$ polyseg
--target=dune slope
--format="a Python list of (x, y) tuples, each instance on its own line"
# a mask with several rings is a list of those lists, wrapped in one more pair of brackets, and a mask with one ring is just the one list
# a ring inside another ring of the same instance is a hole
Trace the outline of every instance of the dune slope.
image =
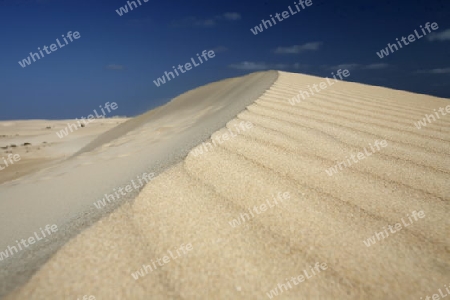
[[(218, 81), (184, 93), (163, 106), (127, 121), (100, 135), (86, 145), (85, 140), (77, 138), (69, 143), (75, 143), (72, 148), (82, 149), (69, 158), (14, 181), (0, 184), (0, 253), (8, 250), (8, 246), (17, 246), (15, 241), (32, 236), (40, 228), (53, 224), (57, 225), (58, 231), (45, 240), (24, 249), (0, 261), (0, 297), (26, 282), (44, 262), (71, 238), (100, 219), (124, 203), (132, 201), (146, 182), (137, 180), (147, 174), (159, 174), (184, 158), (193, 147), (207, 139), (265, 92), (278, 77), (276, 70), (249, 74), (245, 76)], [(104, 200), (106, 195), (117, 195), (113, 200)], [(96, 207), (98, 201), (103, 201), (104, 206)], [(133, 181), (131, 189), (124, 190)], [(74, 132), (69, 138), (73, 137), (80, 132)]]
[[(308, 85), (319, 84), (323, 79), (312, 76), (279, 72), (278, 79), (261, 97), (212, 135), (211, 139), (192, 149), (184, 160), (165, 171), (144, 187), (133, 203), (127, 203), (71, 240), (42, 267), (26, 285), (9, 295), (6, 299), (62, 299), (92, 294), (98, 299), (265, 299), (273, 297), (280, 299), (411, 299), (433, 294), (450, 282), (450, 225), (449, 216), (450, 184), (450, 117), (444, 117), (419, 130), (413, 124), (435, 109), (450, 104), (446, 99), (347, 82), (339, 82), (325, 90), (294, 105), (288, 103), (301, 89), (306, 90)], [(351, 153), (368, 152), (364, 157), (330, 175), (327, 171), (338, 163), (350, 159)], [(160, 258), (162, 262), (157, 267), (135, 279), (132, 274)], [(167, 261), (168, 249), (174, 253), (183, 244), (193, 248)], [(311, 269), (317, 262), (325, 267), (312, 273)], [(388, 146), (375, 148), (376, 141), (385, 141)], [(287, 281), (304, 274), (303, 281)]]

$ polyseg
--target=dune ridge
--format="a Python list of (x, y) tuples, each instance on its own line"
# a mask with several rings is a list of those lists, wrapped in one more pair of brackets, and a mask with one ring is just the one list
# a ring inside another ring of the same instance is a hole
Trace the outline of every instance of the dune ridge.
[[(93, 294), (97, 299), (266, 299), (269, 292), (292, 276), (297, 276), (318, 262), (327, 264), (328, 268), (313, 277), (278, 294), (278, 299), (396, 299), (419, 298), (435, 292), (450, 281), (450, 223), (449, 218), (450, 180), (450, 140), (449, 119), (441, 119), (418, 131), (412, 123), (435, 108), (450, 104), (445, 99), (343, 81), (293, 106), (287, 101), (307, 86), (324, 80), (318, 77), (279, 71), (276, 80), (264, 94), (212, 135), (211, 140), (233, 131), (237, 135), (198, 155), (193, 155), (199, 145), (192, 149), (184, 159), (163, 172), (141, 190), (134, 202), (126, 203), (68, 242), (22, 287), (5, 299), (61, 299)], [(174, 247), (192, 243), (192, 251), (137, 280), (130, 275)], [(325, 171), (354, 152), (359, 151), (376, 140), (386, 140), (389, 146), (329, 177)], [(229, 225), (232, 220), (280, 192), (289, 192), (290, 198), (235, 227)], [(426, 216), (368, 247), (364, 241), (415, 212), (423, 211)], [(237, 132), (236, 128), (242, 122), (251, 122), (252, 129)]]
[[(275, 70), (254, 73), (239, 77), (226, 79), (193, 89), (175, 98), (167, 104), (134, 118), (126, 120), (121, 124), (105, 132), (101, 125), (105, 122), (117, 123), (115, 119), (99, 121), (71, 134), (58, 147), (64, 150), (64, 155), (71, 153), (69, 157), (57, 160), (38, 171), (0, 185), (0, 251), (4, 251), (9, 245), (14, 245), (18, 238), (26, 237), (46, 224), (56, 224), (59, 230), (47, 240), (34, 245), (1, 262), (0, 271), (0, 298), (15, 288), (22, 285), (63, 245), (70, 239), (102, 218), (124, 203), (133, 201), (141, 188), (133, 189), (124, 196), (101, 209), (95, 208), (94, 203), (120, 187), (124, 187), (139, 176), (152, 173), (157, 175), (183, 159), (193, 147), (209, 138), (211, 134), (222, 127), (269, 88), (279, 75)], [(35, 140), (46, 138), (50, 135), (57, 139), (55, 132), (43, 128), (43, 135), (36, 132)], [(42, 125), (44, 121), (26, 122), (26, 127), (32, 129)], [(38, 159), (47, 157), (34, 151)]]

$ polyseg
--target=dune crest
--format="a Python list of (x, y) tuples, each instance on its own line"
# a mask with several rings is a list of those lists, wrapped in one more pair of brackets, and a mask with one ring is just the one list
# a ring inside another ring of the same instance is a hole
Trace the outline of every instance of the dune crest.
[[(63, 299), (92, 294), (99, 299), (258, 299), (279, 295), (279, 299), (400, 299), (419, 298), (436, 291), (450, 281), (450, 223), (449, 218), (450, 182), (450, 117), (440, 119), (419, 130), (414, 126), (415, 122), (434, 109), (450, 104), (446, 99), (342, 81), (317, 94), (292, 105), (289, 101), (308, 85), (320, 83), (324, 78), (278, 71), (278, 77), (266, 92), (202, 144), (197, 144), (184, 159), (160, 174), (144, 187), (134, 201), (126, 203), (68, 242), (23, 286), (4, 299)], [(330, 176), (326, 171), (376, 140), (387, 140), (387, 146)], [(192, 250), (173, 259), (136, 280), (131, 274), (184, 244), (192, 244)], [(127, 122), (96, 140), (82, 151), (90, 151), (112, 141), (115, 131), (128, 132), (143, 120), (135, 119)], [(414, 214), (423, 210), (424, 216), (393, 234), (387, 228)], [(160, 111), (189, 110), (189, 105), (174, 102)], [(288, 192), (289, 197), (270, 208), (268, 198)], [(315, 271), (315, 275), (297, 285), (289, 279)], [(218, 138), (222, 141), (205, 151), (205, 143), (211, 143)], [(238, 130), (243, 121), (253, 125), (247, 130)], [(239, 216), (246, 221), (237, 226), (230, 226)], [(369, 247), (366, 240), (376, 237), (378, 241)], [(160, 134), (172, 129), (160, 127)], [(327, 268), (317, 269), (318, 264), (325, 264)], [(382, 231), (386, 238), (379, 238)]]

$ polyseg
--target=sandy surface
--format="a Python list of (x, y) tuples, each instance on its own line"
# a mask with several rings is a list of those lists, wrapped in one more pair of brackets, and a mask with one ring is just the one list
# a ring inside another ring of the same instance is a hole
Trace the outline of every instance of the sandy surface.
[(16, 179), (56, 163), (69, 157), (91, 142), (101, 134), (128, 120), (125, 118), (109, 118), (105, 119), (97, 119), (90, 123), (84, 127), (79, 127), (60, 139), (56, 133), (64, 129), (68, 123), (73, 124), (77, 124), (77, 120), (37, 120), (15, 121), (0, 121), (0, 165), (5, 166), (2, 157), (8, 161), (8, 155), (20, 155), (20, 160), (10, 165), (12, 166), (0, 171), (0, 184), (12, 180)]
[[(122, 204), (134, 199), (141, 187), (137, 178), (150, 173), (158, 174), (184, 158), (193, 147), (202, 142), (259, 97), (271, 86), (278, 76), (276, 70), (251, 74), (243, 77), (227, 79), (192, 90), (177, 97), (165, 105), (122, 123), (108, 131), (76, 141), (67, 140), (61, 147), (69, 147), (71, 156), (31, 174), (0, 185), (0, 248), (3, 252), (7, 247), (16, 245), (15, 241), (28, 238), (41, 228), (48, 224), (56, 224), (59, 230), (45, 240), (31, 246), (0, 262), (0, 297), (26, 282), (37, 269), (43, 264), (63, 245), (71, 238)], [(119, 200), (116, 199), (99, 210), (94, 204), (102, 199), (106, 193), (111, 195), (121, 187), (126, 188), (130, 183), (134, 179), (137, 187), (123, 193)]]
[[(318, 84), (323, 80), (317, 77), (280, 72), (278, 79), (262, 96), (211, 136), (211, 140), (223, 139), (205, 151), (203, 143), (192, 149), (184, 159), (163, 172), (142, 189), (134, 201), (128, 202), (66, 243), (24, 286), (9, 295), (6, 299), (75, 299), (83, 295), (92, 295), (99, 299), (269, 299), (267, 293), (281, 284), (287, 285), (276, 299), (419, 299), (436, 293), (450, 283), (450, 224), (449, 217), (450, 184), (450, 122), (449, 115), (419, 130), (413, 124), (436, 109), (450, 104), (446, 99), (353, 83), (340, 82), (292, 107), (287, 101), (310, 84)], [(325, 170), (374, 143), (385, 139), (387, 146), (330, 177)], [(183, 245), (192, 245), (192, 250), (162, 263), (136, 281), (132, 274)], [(403, 228), (368, 247), (364, 241), (396, 223), (403, 223)], [(136, 147), (133, 143), (148, 144), (145, 132), (136, 132), (132, 139), (123, 142), (132, 149)], [(100, 161), (106, 154), (87, 148), (85, 154)], [(288, 193), (289, 198), (274, 204), (273, 194)], [(285, 283), (292, 277), (304, 274), (305, 269), (311, 278)], [(327, 266), (314, 276), (309, 269), (317, 263)], [(242, 213), (248, 213), (237, 227), (231, 225)], [(252, 127), (246, 130), (238, 129), (242, 122), (251, 122)], [(248, 210), (255, 206), (260, 207), (259, 213), (250, 214)], [(424, 217), (409, 220), (415, 210)], [(96, 143), (111, 140), (107, 135)], [(273, 203), (263, 211), (261, 204)]]

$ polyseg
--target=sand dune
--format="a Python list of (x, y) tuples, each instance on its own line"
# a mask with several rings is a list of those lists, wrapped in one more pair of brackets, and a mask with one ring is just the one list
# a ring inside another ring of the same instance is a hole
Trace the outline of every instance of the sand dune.
[(13, 168), (6, 168), (0, 172), (0, 184), (4, 182), (10, 181), (32, 173), (71, 156), (83, 147), (88, 144), (100, 134), (126, 121), (126, 118), (110, 118), (106, 119), (98, 119), (91, 123), (86, 127), (75, 130), (62, 138), (59, 138), (57, 134), (69, 124), (77, 124), (77, 120), (37, 120), (15, 121), (0, 121), (0, 164), (4, 165), (2, 157), (8, 158), (9, 154), (14, 155), (18, 154), (20, 158)]
[[(41, 267), (27, 283), (8, 295), (5, 299), (75, 299), (83, 295), (93, 295), (98, 299), (336, 299), (413, 299), (435, 294), (450, 283), (450, 184), (450, 117), (440, 119), (419, 130), (413, 124), (436, 109), (450, 104), (446, 99), (347, 82), (339, 82), (318, 94), (291, 105), (288, 100), (297, 95), (298, 91), (323, 80), (317, 77), (278, 71), (278, 77), (260, 97), (215, 131), (209, 140), (199, 139), (184, 159), (167, 168), (141, 190), (134, 200), (125, 203), (69, 241)], [(161, 135), (176, 129), (180, 124), (169, 126), (173, 114), (192, 115), (207, 105), (202, 102), (193, 108), (180, 99), (148, 115), (125, 123), (100, 137), (81, 151), (80, 156), (88, 156), (93, 161), (107, 154), (112, 144), (121, 142), (130, 147), (145, 146), (149, 141), (143, 137), (155, 135), (155, 124), (139, 127), (150, 118), (155, 118)], [(384, 139), (388, 145), (330, 175), (325, 170)], [(221, 101), (223, 85), (213, 84), (202, 91), (213, 95), (207, 101), (212, 118), (217, 107), (227, 104)], [(174, 258), (168, 256), (168, 250), (174, 252), (182, 245), (192, 244), (192, 249)], [(146, 273), (142, 265), (149, 265), (166, 256), (170, 258), (152, 269)], [(244, 90), (253, 95), (258, 94), (249, 83), (236, 92), (236, 96)], [(401, 228), (394, 233), (386, 228), (400, 222)], [(326, 264), (326, 268), (311, 271), (316, 263)], [(303, 282), (287, 280), (304, 274)], [(275, 195), (288, 194), (288, 199), (280, 200)], [(383, 231), (384, 239), (374, 236)], [(259, 209), (250, 211), (256, 205)]]
[[(97, 137), (89, 133), (93, 124), (64, 138), (65, 143), (54, 145), (50, 149), (57, 150), (54, 156), (46, 152), (33, 152), (37, 158), (54, 157), (58, 163), (47, 165), (38, 171), (0, 185), (0, 254), (9, 246), (16, 246), (16, 240), (29, 237), (46, 224), (57, 224), (58, 232), (47, 239), (0, 261), (0, 297), (26, 282), (36, 270), (50, 258), (60, 247), (77, 234), (111, 212), (120, 205), (134, 199), (143, 186), (137, 178), (150, 173), (158, 174), (184, 158), (193, 147), (205, 140), (214, 132), (221, 128), (247, 106), (255, 101), (277, 79), (277, 71), (253, 73), (243, 77), (227, 79), (194, 89), (175, 98), (168, 104), (122, 123), (108, 131), (97, 131)], [(105, 199), (105, 194), (112, 195), (120, 188), (124, 188), (132, 182), (137, 186), (109, 202), (100, 209), (93, 204)], [(38, 134), (34, 137), (35, 141), (46, 141), (50, 135), (57, 139), (54, 131), (45, 130), (44, 121), (34, 121), (28, 125), (29, 129), (44, 128), (44, 133)], [(59, 157), (61, 153), (70, 157)]]

